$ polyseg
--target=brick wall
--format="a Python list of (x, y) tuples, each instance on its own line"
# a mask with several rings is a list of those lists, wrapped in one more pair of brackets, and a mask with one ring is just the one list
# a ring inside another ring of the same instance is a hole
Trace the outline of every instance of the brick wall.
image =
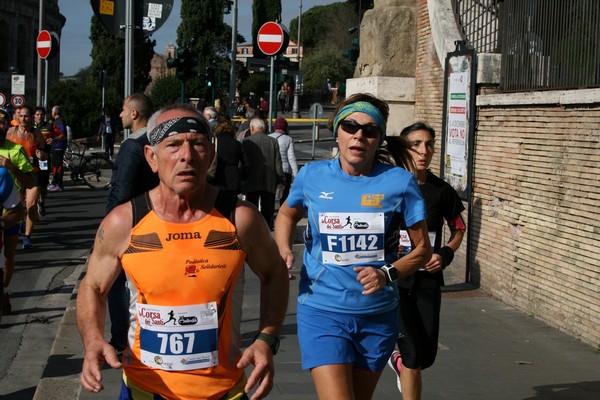
[[(499, 299), (593, 346), (600, 345), (600, 254), (599, 248), (600, 235), (600, 103), (592, 107), (524, 106), (487, 106), (478, 108), (476, 125), (472, 215), (467, 227), (471, 230), (471, 281)], [(426, 0), (416, 0), (418, 11), (418, 29), (415, 120), (422, 120), (434, 127), (438, 133), (436, 155), (440, 151), (444, 76), (432, 39)], [(466, 264), (465, 256), (466, 242), (462, 246), (451, 268), (459, 272)], [(432, 170), (439, 173), (439, 156), (432, 162)]]
[(533, 107), (479, 107), (478, 112), (478, 128), (476, 137), (474, 186), (475, 196), (473, 220), (470, 226), (473, 231), (475, 270), (483, 287), (501, 300), (551, 324), (588, 343), (595, 345), (600, 344), (600, 253), (597, 246), (600, 233), (599, 208), (600, 196), (600, 106), (593, 108)]

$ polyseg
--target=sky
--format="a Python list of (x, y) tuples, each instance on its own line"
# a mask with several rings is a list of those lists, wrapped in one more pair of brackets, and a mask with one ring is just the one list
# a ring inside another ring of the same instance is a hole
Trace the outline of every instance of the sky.
[[(60, 50), (60, 70), (66, 77), (76, 74), (80, 69), (91, 65), (91, 47), (89, 27), (93, 12), (89, 0), (58, 0), (60, 11), (67, 19), (62, 31)], [(169, 43), (176, 43), (176, 31), (180, 21), (180, 12), (181, 0), (174, 0), (174, 8), (164, 25), (152, 34), (151, 38), (156, 40), (155, 52), (164, 54), (164, 50)], [(317, 5), (325, 5), (345, 0), (282, 0), (282, 24), (289, 28), (290, 20), (298, 17), (299, 7), (302, 3), (302, 13)], [(249, 43), (251, 40), (252, 10), (252, 0), (238, 0), (238, 30)], [(232, 14), (225, 15), (225, 22), (232, 26)]]

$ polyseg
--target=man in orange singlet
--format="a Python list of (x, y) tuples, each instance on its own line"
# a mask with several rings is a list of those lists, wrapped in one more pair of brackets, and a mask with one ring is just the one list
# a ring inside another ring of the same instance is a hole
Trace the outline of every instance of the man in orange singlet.
[[(105, 361), (113, 368), (123, 368), (121, 399), (149, 398), (182, 399), (248, 399), (248, 393), (255, 387), (251, 399), (263, 399), (272, 390), (274, 373), (273, 358), (279, 344), (278, 335), (286, 312), (289, 289), (287, 270), (265, 221), (253, 205), (206, 183), (207, 172), (214, 155), (208, 121), (196, 110), (184, 103), (162, 108), (152, 116), (148, 124), (149, 145), (145, 147), (146, 160), (161, 180), (157, 187), (113, 209), (102, 222), (97, 233), (86, 276), (81, 283), (77, 300), (77, 320), (86, 351), (80, 382), (85, 391), (99, 392), (103, 389), (101, 371)], [(127, 348), (120, 363), (115, 350), (103, 337), (108, 290), (123, 268), (132, 299), (130, 305), (131, 321)], [(242, 353), (240, 325), (243, 290), (243, 270), (245, 261), (260, 280), (260, 320), (255, 340)], [(246, 379), (244, 369), (252, 363), (255, 368)]]
[(40, 182), (40, 161), (47, 161), (48, 157), (48, 151), (46, 142), (42, 134), (33, 128), (33, 122), (34, 112), (32, 107), (28, 106), (18, 107), (15, 113), (19, 115), (19, 125), (9, 129), (6, 139), (23, 147), (33, 167), (31, 175), (33, 179), (33, 186), (25, 190), (26, 216), (26, 221), (23, 239), (23, 249), (29, 249), (33, 247), (31, 240), (31, 233), (39, 217), (38, 212), (38, 201), (41, 193)]

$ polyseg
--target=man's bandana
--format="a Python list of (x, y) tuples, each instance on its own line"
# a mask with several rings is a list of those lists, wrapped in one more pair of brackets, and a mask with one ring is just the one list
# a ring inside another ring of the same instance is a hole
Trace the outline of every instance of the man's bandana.
[(196, 118), (190, 117), (183, 117), (181, 118), (174, 118), (163, 122), (155, 127), (148, 135), (150, 145), (156, 145), (163, 141), (165, 138), (173, 136), (177, 134), (190, 133), (198, 133), (205, 134), (210, 142), (211, 136), (210, 128), (206, 122)]
[(370, 116), (378, 126), (382, 133), (381, 141), (383, 141), (386, 131), (386, 121), (382, 113), (372, 104), (366, 101), (360, 101), (346, 105), (341, 108), (334, 119), (333, 126), (333, 132), (334, 136), (337, 136), (337, 130), (341, 121), (350, 115), (356, 112), (361, 112)]

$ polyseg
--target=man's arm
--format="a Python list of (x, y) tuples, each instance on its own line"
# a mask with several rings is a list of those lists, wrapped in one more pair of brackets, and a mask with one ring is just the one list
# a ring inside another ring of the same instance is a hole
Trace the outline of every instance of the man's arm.
[(67, 136), (67, 127), (62, 118), (61, 118), (56, 121), (54, 125), (53, 124), (54, 141), (59, 141), (66, 140)]
[(80, 382), (84, 389), (93, 392), (98, 392), (103, 389), (101, 372), (104, 362), (108, 363), (112, 368), (120, 368), (121, 364), (118, 360), (115, 350), (104, 338), (104, 325), (106, 313), (106, 304), (108, 292), (121, 270), (120, 258), (126, 249), (130, 239), (130, 225), (122, 221), (131, 221), (131, 205), (127, 203), (118, 207), (103, 220), (97, 232), (92, 253), (88, 261), (87, 272), (81, 283), (77, 297), (77, 324), (82, 337), (86, 353), (83, 364)]
[(22, 221), (25, 215), (25, 208), (19, 194), (14, 185), (14, 181), (9, 172), (5, 169), (0, 169), (0, 195), (2, 207), (7, 210), (5, 213), (0, 216), (0, 228), (8, 228)]
[[(33, 179), (30, 173), (33, 169), (33, 167), (29, 161), (26, 155), (19, 153), (18, 154), (19, 160), (15, 160), (20, 164), (18, 166), (10, 160), (10, 159), (0, 155), (0, 167), (4, 167), (11, 172), (15, 179), (20, 183), (22, 187), (29, 189), (29, 188), (33, 187)], [(19, 166), (20, 165), (27, 168), (27, 171), (22, 170)]]
[(295, 149), (293, 141), (294, 140), (290, 140), (290, 145), (289, 145), (287, 153), (288, 161), (292, 170), (292, 174), (295, 178), (298, 172), (298, 167), (296, 158), (295, 153)]
[[(247, 263), (260, 280), (261, 293), (260, 298), (260, 322), (259, 331), (277, 336), (283, 323), (287, 307), (289, 292), (289, 282), (286, 268), (271, 234), (270, 230), (262, 216), (254, 206), (246, 202), (239, 202), (235, 214), (237, 231), (242, 246), (247, 252)], [(244, 368), (253, 363), (255, 367), (248, 379), (245, 391), (249, 392), (256, 384), (260, 384), (251, 399), (260, 399), (268, 395), (272, 387), (274, 372), (271, 348), (263, 340), (257, 340), (247, 348), (238, 364), (238, 368)]]

